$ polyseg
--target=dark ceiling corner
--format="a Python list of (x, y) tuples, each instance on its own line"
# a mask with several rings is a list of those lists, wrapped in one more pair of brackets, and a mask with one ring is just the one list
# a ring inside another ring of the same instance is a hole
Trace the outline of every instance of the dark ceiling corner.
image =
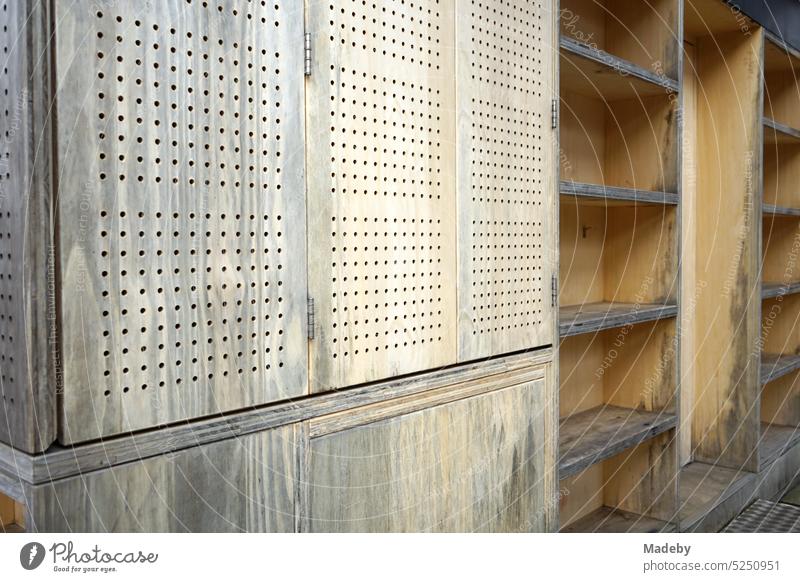
[(800, 51), (800, 0), (724, 0), (731, 6), (737, 8), (795, 49)]

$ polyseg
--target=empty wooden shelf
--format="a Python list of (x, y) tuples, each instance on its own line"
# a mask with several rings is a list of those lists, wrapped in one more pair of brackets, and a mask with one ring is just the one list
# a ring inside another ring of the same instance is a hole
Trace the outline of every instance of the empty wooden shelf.
[(627, 205), (631, 203), (640, 204), (658, 204), (677, 205), (679, 201), (678, 194), (671, 192), (657, 192), (627, 188), (621, 188), (596, 184), (583, 183), (571, 181), (561, 181), (560, 186), (560, 195), (565, 196), (572, 196), (580, 198), (587, 204), (594, 202), (605, 205)]
[(570, 305), (559, 308), (559, 332), (562, 337), (595, 332), (639, 323), (667, 318), (675, 317), (677, 313), (677, 306), (673, 304), (662, 305), (606, 302), (597, 302), (580, 305)]
[(675, 80), (665, 77), (601, 50), (562, 36), (560, 43), (563, 58), (567, 61), (562, 67), (561, 89), (591, 91), (611, 99), (620, 99), (643, 96), (664, 94), (665, 91), (677, 92), (679, 86)]
[(678, 418), (673, 414), (658, 412), (650, 412), (609, 405), (604, 405), (573, 415), (561, 421), (559, 439), (559, 477), (562, 479), (579, 472), (594, 464), (606, 459), (676, 426)]
[(800, 369), (800, 355), (789, 354), (785, 355), (762, 354), (761, 365), (761, 384), (763, 385), (773, 381), (794, 371)]
[(762, 212), (766, 215), (791, 216), (800, 216), (800, 208), (794, 208), (790, 207), (780, 206), (769, 204), (764, 204), (762, 207)]
[(562, 528), (561, 533), (666, 533), (675, 531), (675, 524), (638, 514), (604, 506)]
[(776, 424), (772, 424), (764, 422), (762, 425), (762, 431), (759, 446), (759, 451), (760, 469), (764, 469), (789, 450), (800, 441), (800, 428), (793, 426), (788, 426)]
[(768, 118), (764, 118), (763, 122), (765, 127), (765, 144), (783, 144), (800, 145), (800, 130), (778, 122)]
[(681, 531), (691, 531), (697, 528), (701, 528), (706, 517), (727, 500), (733, 496), (755, 478), (756, 474), (700, 462), (692, 462), (682, 468), (679, 477), (679, 494), (680, 498), (679, 517)]

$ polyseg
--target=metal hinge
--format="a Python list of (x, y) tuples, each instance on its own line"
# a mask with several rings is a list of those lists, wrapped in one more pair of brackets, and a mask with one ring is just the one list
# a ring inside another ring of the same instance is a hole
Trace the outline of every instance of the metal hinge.
[(551, 103), (551, 125), (552, 129), (556, 129), (558, 126), (558, 99), (553, 99)]
[(305, 76), (311, 76), (312, 58), (311, 34), (307, 32), (304, 35), (304, 70)]
[(307, 309), (308, 331), (308, 339), (314, 340), (315, 335), (315, 305), (313, 297), (307, 297)]
[(558, 281), (556, 276), (552, 274), (551, 281), (551, 307), (556, 307), (558, 298)]

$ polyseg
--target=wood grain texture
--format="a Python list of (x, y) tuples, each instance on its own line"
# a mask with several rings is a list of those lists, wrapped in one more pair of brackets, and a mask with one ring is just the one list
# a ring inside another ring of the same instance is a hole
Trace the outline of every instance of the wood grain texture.
[(42, 532), (294, 532), (295, 498), (295, 427), (288, 426), (236, 439), (230, 439), (168, 455), (128, 464), (34, 487), (32, 494), (32, 523), (29, 530)]
[(488, 393), (408, 413), (395, 411), (387, 418), (373, 419), (368, 423), (323, 434), (312, 427), (307, 460), (308, 504), (303, 531), (387, 531), (544, 531), (548, 523), (547, 513), (555, 509), (544, 494), (551, 489), (545, 482), (552, 471), (547, 469), (544, 438), (545, 416), (547, 408), (545, 382), (543, 378)]
[[(694, 412), (695, 390), (694, 368), (697, 336), (691, 332), (696, 308), (694, 301), (698, 289), (697, 272), (697, 241), (696, 223), (699, 210), (697, 183), (697, 155), (698, 139), (697, 100), (699, 91), (696, 66), (696, 48), (693, 43), (685, 40), (681, 85), (682, 114), (681, 167), (681, 246), (680, 335), (680, 400), (679, 459), (681, 466), (692, 460), (692, 416)], [(688, 2), (685, 6), (685, 18), (690, 18), (689, 13), (694, 11)]]
[(0, 148), (0, 294), (0, 440), (30, 453), (44, 451), (55, 439), (56, 411), (56, 384), (60, 377), (55, 305), (55, 268), (53, 263), (52, 166), (49, 117), (51, 93), (49, 80), (50, 66), (48, 55), (50, 4), (35, 0), (5, 1), (2, 5), (4, 27), (0, 33), (0, 45), (3, 51), (3, 67), (0, 73), (0, 133), (3, 137)]
[(669, 431), (594, 465), (581, 472), (561, 480), (560, 489), (564, 494), (560, 500), (561, 529), (563, 529), (605, 507), (664, 521), (672, 521), (677, 511), (677, 451), (674, 431)]
[(555, 310), (551, 304), (551, 281), (556, 265), (556, 170), (557, 130), (550, 124), (551, 102), (557, 97), (553, 46), (556, 38), (554, 2), (533, 3), (525, 11), (514, 5), (474, 3), (470, 9), (456, 12), (457, 170), (458, 214), (458, 312), (459, 362), (555, 343), (553, 333)]
[[(123, 2), (95, 10), (89, 0), (75, 0), (56, 3), (58, 119), (61, 302), (64, 352), (64, 395), (59, 440), (67, 444), (307, 394), (306, 299), (303, 115), (297, 105), (303, 101), (302, 53), (295, 48), (303, 32), (303, 14), (290, 1), (257, 5), (239, 0), (218, 7), (169, 0), (151, 5)], [(261, 21), (272, 23), (265, 35)]]
[(559, 319), (560, 337), (589, 333), (661, 319), (675, 317), (677, 313), (677, 305), (657, 305), (616, 302), (598, 302), (579, 305), (567, 305), (560, 308)]
[[(552, 349), (543, 349), (384, 382), (343, 391), (259, 407), (255, 409), (211, 418), (194, 420), (172, 426), (70, 447), (53, 446), (45, 454), (33, 456), (0, 444), (0, 476), (3, 472), (27, 483), (40, 484), (159, 455), (176, 453), (181, 450), (225, 439), (242, 437), (246, 435), (310, 419), (368, 406), (394, 399), (423, 394), (443, 388), (472, 384), (477, 380), (498, 376), (504, 376), (532, 366), (542, 366), (553, 360)], [(550, 427), (547, 434), (555, 435), (555, 428)], [(547, 403), (556, 402), (552, 394)]]
[(583, 42), (617, 57), (634, 63), (640, 67), (671, 79), (677, 79), (680, 56), (678, 37), (680, 33), (680, 2), (673, 0), (652, 0), (645, 3), (633, 3), (622, 0), (562, 0), (561, 5), (561, 32), (563, 37)]
[(310, 293), (315, 302), (316, 326), (312, 350), (312, 392), (316, 393), (455, 363), (457, 359), (457, 278), (455, 159), (455, 33), (453, 0), (423, 0), (413, 21), (390, 0), (380, 0), (374, 7), (350, 0), (339, 6), (330, 5), (309, 12), (314, 61), (307, 87), (309, 244), (314, 257), (309, 270)]
[(675, 427), (677, 423), (677, 415), (660, 412), (649, 412), (609, 405), (604, 405), (573, 415), (561, 421), (559, 432), (559, 477), (563, 479), (579, 472), (594, 464), (602, 461)]
[(704, 194), (696, 197), (695, 244), (695, 287), (683, 298), (694, 306), (693, 326), (686, 332), (694, 335), (694, 394), (692, 422), (692, 449), (694, 458), (728, 467), (757, 470), (756, 452), (759, 429), (758, 390), (759, 351), (756, 344), (760, 328), (759, 238), (761, 225), (760, 212), (761, 127), (760, 72), (762, 33), (756, 29), (748, 36), (740, 32), (695, 38), (698, 92), (697, 105), (697, 191)]

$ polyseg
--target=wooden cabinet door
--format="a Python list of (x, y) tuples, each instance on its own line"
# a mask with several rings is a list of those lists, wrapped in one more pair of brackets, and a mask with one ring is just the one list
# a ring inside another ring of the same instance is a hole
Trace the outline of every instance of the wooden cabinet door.
[(544, 531), (553, 525), (557, 502), (552, 502), (555, 486), (553, 439), (546, 436), (556, 428), (550, 420), (544, 366), (451, 386), (446, 389), (310, 421), (302, 472), (301, 528), (305, 531), (364, 532), (455, 531)]
[(556, 49), (554, 2), (549, 1), (518, 3), (382, 0), (368, 5), (356, 0), (344, 0), (338, 4), (309, 6), (313, 64), (307, 86), (310, 294), (314, 302), (315, 338), (312, 344), (312, 391), (318, 392), (553, 343), (555, 333), (551, 286), (555, 253), (555, 133), (551, 121)]
[(184, 0), (102, 3), (76, 0), (55, 3), (59, 177), (60, 270), (64, 393), (60, 441), (70, 443), (299, 396), (307, 392), (307, 329), (304, 177), (303, 54), (303, 12), (292, 2), (257, 3), (244, 0), (187, 4)]
[(552, 121), (554, 102), (558, 95), (556, 73), (557, 44), (555, 3), (549, 0), (530, 2), (458, 2), (456, 34), (457, 58), (457, 145), (458, 241), (459, 361), (464, 361), (554, 344), (556, 319), (553, 280), (557, 258), (556, 154), (559, 134)]

